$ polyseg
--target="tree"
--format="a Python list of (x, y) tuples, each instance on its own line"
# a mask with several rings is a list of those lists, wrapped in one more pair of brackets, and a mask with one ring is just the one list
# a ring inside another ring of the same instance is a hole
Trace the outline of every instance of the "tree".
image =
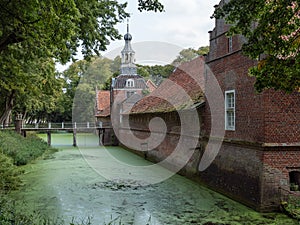
[[(0, 24), (1, 28), (0, 35), (0, 53), (11, 46), (20, 43), (30, 49), (31, 54), (37, 54), (44, 56), (52, 57), (63, 63), (67, 62), (76, 52), (79, 45), (82, 45), (82, 52), (84, 56), (89, 57), (95, 53), (97, 54), (101, 51), (105, 50), (110, 40), (114, 40), (122, 37), (114, 26), (130, 15), (124, 11), (128, 3), (119, 3), (115, 0), (75, 0), (63, 1), (43, 0), (39, 1), (33, 0), (2, 0), (0, 3), (0, 15), (1, 19)], [(156, 0), (139, 0), (139, 10), (146, 10), (163, 11), (163, 6)]]
[(108, 84), (104, 83), (113, 76), (112, 69), (116, 67), (117, 62), (119, 61), (119, 56), (113, 61), (104, 57), (93, 57), (90, 61), (82, 60), (75, 62), (66, 70), (60, 75), (64, 81), (63, 82), (63, 92), (61, 96), (57, 101), (57, 107), (55, 111), (51, 113), (51, 121), (56, 122), (71, 121), (72, 119), (72, 112), (75, 112), (76, 114), (73, 118), (77, 120), (77, 122), (87, 120), (84, 122), (90, 121), (94, 114), (94, 103), (96, 92), (96, 90), (105, 89)]
[[(34, 0), (2, 0), (0, 3), (0, 74), (1, 78), (0, 85), (0, 123), (6, 124), (12, 112), (13, 108), (24, 111), (25, 114), (31, 113), (31, 116), (43, 115), (47, 115), (54, 110), (56, 98), (59, 98), (57, 89), (61, 88), (61, 79), (57, 77), (54, 68), (54, 61), (65, 63), (74, 57), (80, 44), (82, 48), (82, 53), (85, 58), (91, 58), (95, 53), (99, 55), (100, 51), (105, 50), (110, 41), (122, 37), (114, 26), (130, 15), (125, 10), (127, 3), (120, 3), (116, 0), (70, 0), (66, 1), (48, 0), (42, 0), (38, 1)], [(163, 6), (156, 0), (139, 0), (139, 10), (146, 10), (163, 11)]]
[(10, 48), (3, 51), (8, 54), (0, 54), (0, 74), (1, 78), (0, 85), (0, 92), (1, 96), (0, 101), (0, 123), (4, 125), (8, 124), (8, 120), (14, 108), (16, 112), (25, 114), (34, 109), (38, 109), (43, 106), (46, 110), (47, 108), (53, 106), (53, 100), (57, 95), (57, 91), (60, 87), (58, 80), (55, 75), (55, 65), (53, 60), (48, 58), (44, 58), (32, 55), (33, 56), (27, 56), (27, 52), (25, 51), (16, 44), (16, 46), (11, 46)]
[(197, 50), (196, 50), (192, 48), (184, 49), (181, 51), (180, 52), (176, 59), (171, 63), (174, 65), (180, 65), (181, 63), (190, 61), (196, 57), (207, 54), (209, 51), (209, 46), (205, 46), (201, 47)]
[(250, 0), (246, 1), (242, 0), (231, 0), (222, 6), (216, 8), (213, 16), (218, 19), (223, 17), (231, 27), (227, 35), (242, 34), (248, 41), (242, 46), (243, 53), (253, 59), (258, 60), (257, 66), (253, 67), (249, 70), (251, 75), (256, 77), (255, 87), (259, 91), (269, 88), (279, 89), (284, 91), (291, 92), (299, 89), (300, 85), (300, 57), (299, 53), (300, 45), (300, 6), (298, 1), (289, 0), (269, 1)]

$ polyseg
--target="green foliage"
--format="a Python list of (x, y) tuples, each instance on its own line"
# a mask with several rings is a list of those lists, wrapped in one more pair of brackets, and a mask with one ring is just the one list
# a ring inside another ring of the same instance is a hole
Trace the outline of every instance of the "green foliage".
[(152, 66), (144, 65), (137, 65), (138, 67), (138, 73), (146, 79), (150, 79), (157, 85), (158, 85), (164, 80), (162, 79), (168, 78), (170, 74), (171, 74), (175, 67), (173, 65), (169, 65), (169, 64), (167, 65), (156, 65)]
[[(22, 172), (21, 170), (16, 167), (13, 163), (12, 159), (1, 153), (0, 154), (0, 196), (1, 194), (1, 193), (5, 193), (9, 192), (18, 188), (21, 182), (19, 176)], [(1, 212), (0, 214), (1, 216)]]
[(289, 197), (288, 201), (287, 202), (283, 202), (281, 203), (281, 207), (284, 213), (285, 213), (291, 217), (300, 221), (300, 198), (298, 197)]
[(37, 111), (42, 110), (47, 112), (53, 109), (55, 100), (59, 94), (59, 90), (61, 89), (60, 80), (56, 78), (54, 61), (52, 59), (44, 58), (40, 58), (36, 56), (33, 56), (29, 59), (26, 52), (16, 47), (10, 47), (9, 49), (1, 52), (0, 55), (0, 74), (1, 78), (0, 87), (0, 92), (1, 96), (0, 101), (0, 123), (4, 124), (13, 109), (18, 112), (26, 113), (34, 108)]
[[(116, 57), (113, 61), (104, 57), (93, 57), (90, 61), (82, 60), (76, 62), (70, 65), (70, 67), (62, 73), (60, 75), (63, 81), (63, 91), (61, 98), (57, 99), (56, 110), (49, 115), (51, 121), (56, 122), (71, 121), (72, 119), (77, 122), (81, 121), (85, 122), (94, 120), (94, 111), (96, 90), (104, 90), (109, 88), (113, 71), (120, 67), (120, 57)], [(76, 114), (72, 116), (72, 110)]]
[[(50, 112), (56, 111), (56, 99), (63, 98), (60, 91), (62, 82), (59, 76), (55, 72), (54, 66), (56, 62), (66, 63), (76, 55), (79, 46), (81, 46), (83, 56), (88, 60), (95, 54), (100, 55), (100, 51), (106, 50), (106, 47), (111, 41), (122, 38), (115, 26), (130, 15), (125, 11), (127, 3), (120, 3), (115, 0), (100, 1), (96, 0), (75, 0), (61, 1), (43, 0), (39, 1), (33, 0), (20, 1), (14, 0), (4, 0), (0, 2), (0, 15), (1, 19), (0, 24), (1, 28), (0, 33), (0, 74), (1, 78), (0, 85), (0, 123), (5, 125), (9, 119), (13, 109), (35, 119), (44, 119), (48, 116)], [(139, 0), (139, 10), (160, 10), (163, 6), (156, 0), (152, 1), (148, 1)]]
[(50, 147), (41, 139), (34, 135), (29, 135), (25, 138), (13, 131), (7, 132), (9, 131), (4, 131), (0, 132), (0, 148), (3, 154), (4, 154), (12, 158), (14, 166), (15, 165), (25, 165), (29, 163), (35, 159), (43, 155), (46, 151), (50, 149)]
[[(76, 52), (79, 45), (82, 45), (82, 52), (85, 57), (91, 57), (94, 53), (98, 54), (101, 51), (105, 50), (110, 41), (121, 38), (121, 36), (115, 26), (118, 23), (123, 21), (129, 14), (125, 12), (127, 3), (120, 3), (115, 0), (100, 1), (96, 0), (77, 0), (61, 1), (43, 0), (39, 1), (31, 0), (22, 1), (12, 0), (3, 0), (0, 4), (1, 27), (0, 38), (0, 52), (16, 44), (21, 44), (23, 49), (27, 48), (29, 54), (37, 55), (40, 57), (53, 57), (63, 63), (67, 62)], [(162, 11), (164, 6), (157, 0), (139, 0), (138, 5), (139, 10), (145, 10)]]
[(188, 62), (201, 55), (204, 55), (208, 53), (209, 51), (209, 46), (204, 46), (202, 47), (201, 47), (197, 50), (196, 50), (192, 48), (184, 49), (181, 51), (180, 52), (176, 59), (171, 63), (174, 65), (180, 65), (181, 63)]
[(70, 57), (76, 53), (78, 45), (82, 44), (82, 53), (87, 57), (91, 56), (93, 52), (98, 53), (98, 51), (106, 50), (106, 46), (110, 41), (120, 37), (119, 32), (113, 27), (129, 15), (125, 11), (127, 4), (122, 4), (112, 0), (106, 1), (100, 1), (94, 0), (86, 1), (82, 0), (56, 1), (45, 0), (41, 1), (30, 0), (21, 2), (13, 0), (14, 1), (2, 1), (0, 13), (2, 20), (1, 19), (2, 30), (0, 38), (0, 51), (9, 48), (12, 44), (21, 43), (25, 48), (25, 44), (35, 54), (40, 56), (53, 57), (64, 63), (68, 61)]
[(91, 225), (91, 219), (89, 218), (79, 221), (75, 221), (75, 219), (68, 223), (66, 223), (63, 219), (59, 218), (49, 218), (45, 215), (44, 215), (37, 211), (31, 212), (30, 213), (28, 209), (26, 209), (26, 202), (20, 203), (18, 203), (5, 194), (4, 196), (0, 196), (0, 224), (3, 225), (63, 225), (67, 224), (72, 225)]
[(299, 53), (300, 43), (300, 16), (299, 18), (300, 5), (298, 1), (287, 0), (273, 1), (268, 1), (250, 0), (246, 1), (240, 0), (231, 0), (222, 7), (215, 9), (214, 18), (224, 18), (228, 23), (232, 25), (227, 35), (241, 34), (246, 37), (247, 41), (243, 46), (243, 50), (244, 54), (254, 59), (259, 61), (257, 66), (250, 69), (250, 74), (256, 77), (256, 89), (259, 91), (268, 88), (280, 89), (289, 92), (299, 89), (300, 85), (300, 57)]
[(158, 11), (162, 12), (164, 9), (163, 5), (158, 1), (160, 0), (138, 0), (139, 7), (137, 8), (141, 11), (145, 9), (148, 11), (152, 10), (153, 11), (157, 12)]

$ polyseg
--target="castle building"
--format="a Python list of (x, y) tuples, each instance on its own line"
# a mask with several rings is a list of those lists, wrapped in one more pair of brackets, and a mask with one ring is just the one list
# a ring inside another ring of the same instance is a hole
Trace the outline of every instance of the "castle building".
[[(142, 76), (138, 75), (135, 56), (135, 52), (132, 47), (131, 43), (132, 39), (132, 36), (129, 32), (129, 24), (127, 24), (127, 32), (124, 36), (125, 45), (121, 53), (121, 59), (120, 74), (116, 78), (112, 78), (111, 91), (98, 91), (96, 96), (97, 100), (97, 110), (96, 117), (98, 121), (104, 124), (111, 124), (105, 128), (100, 131), (100, 136), (101, 144), (106, 145), (116, 145), (118, 142), (115, 133), (118, 129), (113, 130), (112, 124), (117, 127), (122, 123), (123, 114), (130, 110), (135, 103), (141, 99), (146, 91), (150, 92), (154, 90), (156, 87), (154, 83), (150, 81), (146, 81)], [(112, 123), (111, 123), (113, 118), (116, 120)], [(114, 116), (110, 115), (114, 112)]]
[[(200, 133), (195, 151), (191, 158), (179, 172), (203, 183), (209, 187), (259, 211), (269, 211), (278, 210), (281, 202), (291, 195), (300, 195), (300, 92), (296, 91), (290, 94), (270, 89), (257, 93), (254, 87), (255, 77), (248, 76), (248, 70), (253, 66), (257, 65), (257, 61), (249, 58), (242, 54), (242, 46), (247, 40), (239, 34), (229, 38), (226, 34), (230, 27), (223, 19), (217, 19), (213, 30), (209, 31), (210, 45), (210, 50), (205, 59), (206, 67), (210, 69), (204, 72), (204, 88), (197, 86), (187, 71), (194, 67), (193, 72), (201, 67), (200, 58), (196, 59), (182, 66), (183, 70), (177, 69), (169, 78), (180, 86), (191, 96), (195, 104), (190, 106), (182, 102), (182, 107), (172, 108), (160, 99), (150, 95), (138, 102), (133, 108), (131, 117), (131, 126), (135, 136), (146, 138), (155, 131), (150, 131), (148, 127), (150, 120), (155, 117), (160, 117), (165, 121), (167, 129), (165, 139), (161, 144), (147, 152), (136, 152), (155, 162), (160, 162), (167, 158), (177, 148), (179, 141), (186, 141), (187, 145), (196, 136), (186, 133), (182, 135), (180, 131), (183, 125), (180, 116), (189, 121), (189, 109), (197, 108), (200, 122)], [(171, 95), (175, 99), (179, 99), (178, 89), (164, 82), (152, 93), (166, 97)], [(213, 98), (209, 101), (208, 96), (216, 91), (209, 84), (212, 77), (216, 79), (224, 102), (218, 105), (218, 112), (212, 111), (216, 104)], [(219, 136), (212, 132), (213, 114), (218, 114), (220, 119), (218, 129), (225, 135)], [(172, 161), (172, 167), (189, 153), (188, 147), (184, 146), (181, 150), (177, 151), (178, 157)], [(217, 151), (216, 156), (205, 169), (199, 169), (204, 155), (212, 156)], [(221, 145), (216, 149), (212, 148), (207, 150), (210, 137), (215, 141), (222, 140)], [(123, 128), (123, 138), (130, 138), (128, 132)], [(228, 0), (222, 0), (218, 7), (222, 7)]]
[[(254, 87), (255, 79), (247, 74), (250, 67), (257, 65), (257, 61), (249, 58), (242, 54), (242, 46), (247, 40), (239, 34), (228, 38), (226, 34), (230, 27), (223, 19), (216, 19), (214, 29), (209, 32), (210, 42), (210, 51), (206, 59), (207, 64), (216, 78), (223, 92), (225, 101), (224, 110), (224, 121), (225, 137), (218, 155), (210, 167), (200, 174), (201, 180), (210, 186), (260, 211), (278, 210), (280, 204), (288, 195), (300, 193), (294, 190), (293, 186), (299, 187), (300, 183), (300, 93), (296, 91), (290, 94), (270, 89), (257, 93)], [(211, 129), (209, 115), (204, 126), (204, 131), (208, 136)], [(222, 0), (218, 7), (222, 7), (229, 0)], [(206, 107), (204, 115), (211, 114), (209, 107)]]
[(129, 26), (127, 23), (127, 33), (124, 35), (125, 45), (121, 53), (121, 62), (120, 75), (112, 80), (112, 84), (111, 88), (112, 92), (112, 102), (116, 101), (121, 102), (129, 98), (135, 94), (142, 96), (142, 91), (148, 89), (146, 82), (144, 78), (137, 74), (137, 67), (135, 63), (135, 52), (132, 48), (131, 44), (132, 36), (129, 32)]

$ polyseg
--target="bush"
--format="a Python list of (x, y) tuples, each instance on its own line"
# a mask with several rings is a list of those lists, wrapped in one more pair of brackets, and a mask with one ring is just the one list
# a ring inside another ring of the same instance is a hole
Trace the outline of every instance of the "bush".
[(281, 203), (281, 208), (283, 212), (292, 218), (297, 219), (299, 222), (300, 220), (300, 197), (298, 196), (290, 196), (288, 199), (288, 201), (284, 202)]
[(13, 164), (12, 159), (8, 157), (1, 153), (0, 154), (0, 194), (6, 193), (12, 190), (15, 190), (20, 185), (21, 181), (19, 177), (19, 175), (24, 171), (22, 171), (14, 165)]
[(39, 138), (35, 135), (29, 135), (29, 136), (25, 138), (22, 136), (13, 131), (4, 131), (0, 132), (0, 149), (2, 149), (2, 153), (12, 158), (15, 165), (25, 165), (44, 154), (47, 150), (51, 149), (47, 144), (46, 142)]
[(15, 201), (8, 196), (0, 196), (0, 224), (3, 225), (64, 225), (63, 221), (58, 219), (54, 220), (47, 219), (39, 213), (38, 212), (34, 212), (32, 213), (26, 212), (26, 207), (24, 204), (22, 209)]

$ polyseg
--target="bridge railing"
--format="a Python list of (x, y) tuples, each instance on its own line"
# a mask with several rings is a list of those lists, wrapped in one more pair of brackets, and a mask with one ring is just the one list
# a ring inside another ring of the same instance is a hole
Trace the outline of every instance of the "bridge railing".
[(5, 127), (2, 123), (0, 126), (0, 129), (14, 129), (15, 127), (15, 126), (11, 124), (9, 125), (5, 125)]
[(111, 127), (111, 123), (107, 122), (70, 122), (54, 123), (48, 122), (50, 123), (41, 123), (23, 124), (22, 127), (24, 129), (83, 129), (102, 128), (106, 128)]

